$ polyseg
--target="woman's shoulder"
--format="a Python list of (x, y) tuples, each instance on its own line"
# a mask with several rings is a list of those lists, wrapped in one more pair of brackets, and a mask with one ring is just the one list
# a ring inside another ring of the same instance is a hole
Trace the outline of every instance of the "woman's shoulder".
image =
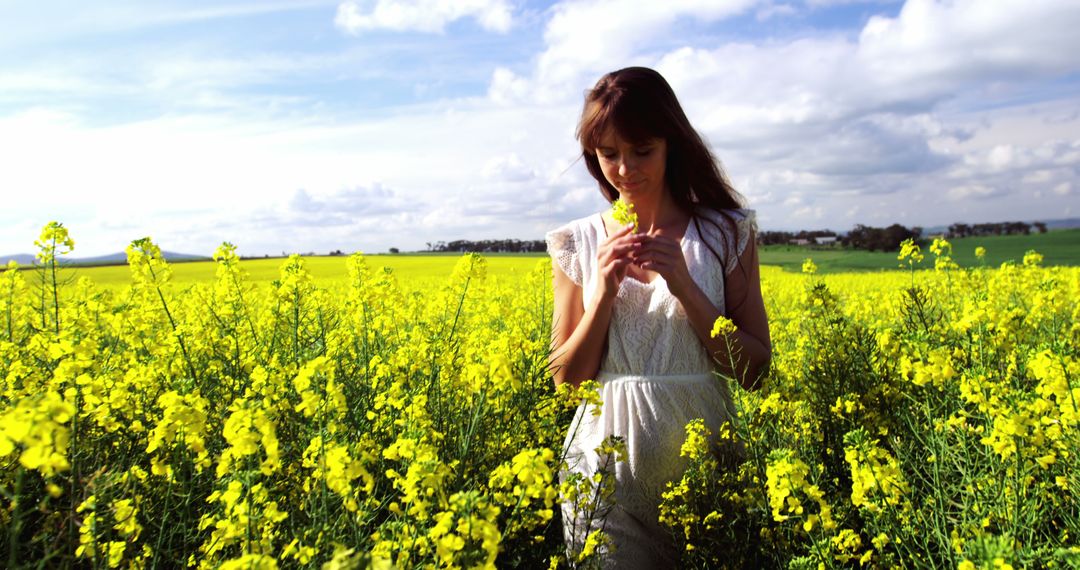
[(710, 219), (716, 220), (725, 219), (732, 219), (737, 221), (750, 219), (751, 220), (756, 219), (756, 210), (748, 208), (725, 208), (717, 209), (706, 207), (701, 207), (698, 214)]
[(720, 257), (725, 273), (730, 273), (737, 264), (738, 259), (753, 240), (753, 235), (757, 233), (755, 210), (746, 208), (715, 209), (703, 209), (697, 214), (707, 221), (699, 224), (701, 239)]
[(718, 231), (728, 234), (743, 234), (757, 231), (756, 210), (747, 208), (730, 208), (716, 209), (703, 207), (696, 214), (712, 223), (707, 225), (712, 226)]
[(553, 242), (560, 242), (568, 240), (578, 240), (583, 239), (588, 235), (586, 231), (596, 226), (598, 213), (594, 213), (568, 221), (546, 232), (545, 237), (549, 244)]
[(596, 236), (595, 225), (599, 222), (596, 213), (569, 221), (547, 232), (545, 236), (548, 252), (555, 262), (574, 283), (581, 286), (588, 265), (587, 261), (595, 247)]

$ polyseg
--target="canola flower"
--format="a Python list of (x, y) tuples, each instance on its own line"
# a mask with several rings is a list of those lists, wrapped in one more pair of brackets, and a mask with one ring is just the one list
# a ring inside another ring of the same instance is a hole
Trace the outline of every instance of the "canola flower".
[[(481, 256), (463, 256), (452, 274), (414, 286), (359, 253), (348, 257), (342, 281), (326, 285), (313, 280), (302, 257), (283, 259), (278, 280), (260, 286), (250, 281), (232, 243), (217, 249), (214, 280), (181, 289), (153, 240), (140, 238), (128, 248), (131, 284), (123, 288), (102, 288), (87, 279), (69, 279), (62, 264), (24, 269), (10, 263), (0, 276), (0, 533), (0, 560), (8, 567), (47, 564), (109, 568), (597, 567), (614, 546), (602, 530), (605, 514), (618, 503), (613, 476), (624, 448), (613, 438), (599, 447), (606, 460), (591, 476), (563, 477), (563, 440), (579, 405), (597, 405), (597, 383), (554, 388), (547, 367), (551, 312), (550, 265), (546, 259), (513, 280), (492, 278)], [(718, 427), (691, 421), (681, 448), (684, 473), (662, 489), (657, 521), (672, 534), (685, 567), (1070, 567), (1080, 560), (1078, 433), (1080, 426), (1080, 269), (1047, 266), (1036, 251), (1017, 264), (971, 270), (951, 263), (952, 247), (943, 239), (930, 245), (936, 271), (919, 269), (922, 254), (913, 242), (901, 254), (906, 272), (822, 276), (807, 262), (807, 277), (761, 268), (775, 355), (764, 388), (750, 393), (716, 378), (734, 397), (730, 422)], [(592, 518), (580, 544), (565, 545), (559, 506), (569, 502)], [(38, 239), (43, 259), (56, 259), (75, 247), (66, 227), (48, 224)], [(714, 322), (714, 337), (735, 332), (732, 320)]]
[(620, 198), (612, 202), (612, 216), (615, 221), (622, 225), (633, 225), (633, 232), (637, 232), (638, 228), (638, 219), (632, 204), (625, 202)]

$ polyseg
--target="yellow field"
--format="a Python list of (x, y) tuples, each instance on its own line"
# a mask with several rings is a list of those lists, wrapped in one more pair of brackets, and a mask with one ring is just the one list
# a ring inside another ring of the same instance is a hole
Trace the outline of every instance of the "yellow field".
[[(449, 277), (460, 257), (452, 255), (374, 255), (365, 257), (372, 268), (387, 267), (393, 270), (395, 276), (406, 290), (418, 288)], [(827, 283), (841, 291), (856, 292), (874, 288), (884, 284), (894, 286), (910, 279), (905, 271), (886, 271), (874, 273), (858, 272), (829, 274), (821, 277)], [(130, 267), (124, 266), (78, 267), (63, 269), (60, 277), (74, 281), (85, 276), (98, 285), (113, 287), (129, 286), (132, 280)], [(548, 257), (501, 255), (485, 258), (489, 275), (496, 278), (519, 279)], [(305, 258), (305, 267), (315, 281), (325, 286), (343, 283), (346, 279), (347, 257), (317, 257)], [(171, 283), (181, 288), (199, 283), (208, 283), (214, 281), (217, 264), (213, 261), (173, 263)], [(242, 261), (249, 283), (265, 285), (279, 277), (283, 259), (253, 259)], [(766, 289), (771, 281), (782, 281), (801, 278), (791, 274), (786, 274), (779, 266), (763, 266), (761, 270), (763, 282)], [(27, 274), (25, 278), (31, 282), (38, 278)]]
[[(558, 507), (568, 501), (600, 520), (610, 505), (611, 467), (559, 483), (564, 438), (578, 404), (598, 397), (591, 381), (576, 390), (554, 390), (547, 364), (551, 309), (550, 262), (538, 257), (354, 257), (241, 262), (225, 247), (214, 264), (167, 265), (147, 240), (130, 249), (131, 267), (37, 273), (11, 270), (0, 274), (0, 460), (0, 557), (8, 567), (239, 568), (596, 567), (608, 551), (599, 529), (582, 544), (564, 545)], [(763, 268), (762, 281), (774, 346), (766, 388), (753, 394), (734, 388), (737, 421), (712, 434), (698, 421), (687, 426), (687, 473), (668, 487), (659, 515), (690, 567), (960, 567), (964, 568), (1073, 567), (1080, 563), (1080, 385), (1080, 268), (1044, 268), (1033, 252), (1019, 265), (966, 270), (949, 263), (946, 246), (936, 244), (938, 270), (818, 276)], [(710, 453), (733, 437), (743, 452)], [(615, 460), (621, 442), (605, 441)]]
[[(459, 257), (450, 255), (375, 255), (366, 257), (373, 267), (386, 266), (392, 268), (399, 279), (408, 283), (429, 279), (444, 279), (448, 277)], [(127, 285), (131, 283), (131, 272), (127, 265), (96, 267), (75, 267), (64, 270), (65, 275), (75, 277), (86, 276), (99, 285)], [(347, 256), (335, 257), (317, 256), (305, 259), (306, 267), (313, 279), (321, 283), (345, 280)], [(203, 282), (211, 282), (214, 278), (217, 264), (211, 261), (201, 262), (189, 262), (172, 264), (173, 275), (172, 280), (176, 285), (187, 285)], [(487, 259), (489, 273), (494, 276), (514, 276), (530, 270), (540, 258), (536, 256), (492, 256)], [(267, 283), (278, 278), (283, 259), (253, 259), (242, 261), (251, 283)]]

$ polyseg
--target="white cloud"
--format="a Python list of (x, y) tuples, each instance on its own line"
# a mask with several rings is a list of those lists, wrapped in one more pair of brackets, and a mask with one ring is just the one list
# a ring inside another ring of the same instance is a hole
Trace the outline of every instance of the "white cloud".
[(759, 21), (765, 21), (777, 17), (781, 17), (792, 16), (798, 13), (798, 8), (791, 4), (776, 4), (769, 2), (757, 9), (755, 13), (755, 18)]
[(845, 5), (860, 4), (894, 4), (899, 2), (901, 0), (806, 0), (806, 4), (811, 7), (829, 7)]
[(520, 157), (515, 153), (508, 153), (510, 154), (495, 157), (488, 161), (481, 170), (481, 174), (485, 179), (512, 182), (523, 182), (533, 180), (537, 178), (537, 174), (535, 170), (524, 164)]
[(798, 219), (804, 220), (808, 222), (819, 222), (825, 217), (825, 208), (818, 206), (808, 206), (796, 209), (793, 213), (793, 216)]
[(502, 103), (521, 102), (561, 103), (580, 100), (583, 89), (591, 86), (602, 73), (637, 63), (648, 63), (652, 58), (642, 54), (645, 48), (660, 39), (671, 39), (672, 25), (681, 19), (692, 19), (703, 22), (714, 22), (740, 14), (754, 5), (757, 0), (671, 0), (664, 2), (644, 2), (630, 5), (620, 0), (568, 0), (554, 5), (543, 33), (545, 48), (536, 59), (536, 65), (529, 77), (508, 76), (505, 71), (494, 76), (492, 82), (516, 86), (512, 91), (496, 90)]
[(1053, 170), (1045, 169), (1039, 169), (1026, 174), (1020, 179), (1026, 184), (1044, 184), (1054, 179), (1056, 174)]
[(982, 199), (1000, 197), (1006, 193), (1000, 188), (995, 188), (980, 184), (967, 184), (965, 185), (957, 186), (949, 189), (946, 194), (950, 200), (957, 201), (975, 199)]
[(448, 24), (460, 19), (473, 18), (483, 29), (506, 34), (511, 29), (514, 19), (510, 5), (504, 0), (375, 0), (373, 6), (371, 1), (346, 0), (338, 6), (334, 25), (349, 33), (356, 34), (372, 30), (413, 31), (441, 33)]
[(859, 59), (878, 80), (880, 85), (910, 93), (923, 89), (931, 93), (959, 84), (993, 75), (1002, 79), (1028, 77), (1071, 71), (1077, 69), (1077, 59), (1071, 55), (1080, 51), (1080, 36), (1074, 32), (1080, 24), (1080, 4), (1055, 0), (1000, 0), (989, 2), (978, 0), (908, 0), (896, 18), (874, 16), (868, 21), (859, 38)]
[(523, 100), (528, 96), (530, 88), (530, 82), (525, 78), (518, 76), (512, 71), (504, 67), (497, 67), (493, 73), (488, 92), (488, 97), (496, 104), (508, 106)]

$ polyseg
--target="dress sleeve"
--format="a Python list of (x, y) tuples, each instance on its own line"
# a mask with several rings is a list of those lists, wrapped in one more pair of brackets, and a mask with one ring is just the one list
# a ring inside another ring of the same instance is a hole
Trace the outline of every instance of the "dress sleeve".
[(754, 210), (742, 209), (731, 211), (734, 215), (736, 224), (735, 255), (729, 255), (726, 261), (725, 274), (730, 274), (738, 265), (738, 260), (742, 255), (750, 241), (757, 233), (756, 213)]
[(547, 250), (553, 261), (575, 284), (582, 287), (583, 279), (580, 257), (579, 237), (575, 231), (574, 225), (568, 224), (547, 233), (545, 237), (547, 245)]

